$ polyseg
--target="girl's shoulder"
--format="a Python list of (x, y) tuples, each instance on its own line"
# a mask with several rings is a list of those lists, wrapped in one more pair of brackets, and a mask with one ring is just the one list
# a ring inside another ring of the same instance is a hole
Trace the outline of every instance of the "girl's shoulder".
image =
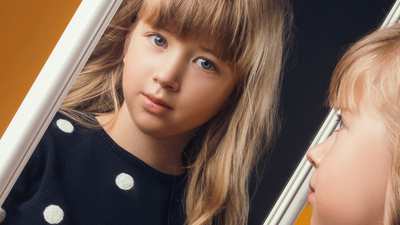
[[(70, 118), (60, 113), (57, 113), (52, 120), (24, 168), (18, 179), (18, 180), (13, 189), (16, 196), (26, 196), (21, 198), (29, 197), (27, 193), (32, 193), (36, 192), (39, 185), (43, 180), (45, 176), (44, 174), (49, 174), (49, 171), (60, 170), (60, 167), (65, 169), (64, 163), (59, 163), (65, 161), (66, 157), (80, 158), (83, 151), (78, 151), (80, 145), (89, 137), (98, 131), (84, 127)], [(75, 161), (72, 158), (71, 161)]]
[(182, 203), (186, 182), (185, 175), (174, 177), (161, 174), (141, 163), (133, 155), (129, 155), (113, 142), (103, 129), (90, 129), (61, 114), (57, 114), (52, 121), (44, 135), (3, 206), (7, 214), (4, 224), (46, 224), (46, 210), (50, 206), (62, 213), (60, 224), (183, 224), (184, 218), (184, 209)]
[(79, 146), (89, 141), (96, 142), (95, 138), (102, 130), (100, 125), (99, 128), (92, 127), (87, 127), (76, 121), (72, 118), (67, 116), (60, 113), (57, 113), (52, 120), (43, 136), (38, 145), (35, 151), (39, 151), (38, 155), (39, 154), (68, 154), (69, 149), (75, 149)]

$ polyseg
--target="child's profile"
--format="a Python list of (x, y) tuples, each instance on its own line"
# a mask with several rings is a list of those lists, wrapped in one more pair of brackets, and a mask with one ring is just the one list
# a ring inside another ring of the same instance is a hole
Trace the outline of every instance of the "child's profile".
[(308, 159), (316, 169), (310, 181), (311, 192), (307, 200), (312, 209), (313, 213), (311, 224), (379, 224), (392, 225), (400, 223), (400, 202), (399, 187), (400, 163), (399, 159), (400, 143), (400, 24), (388, 28), (376, 31), (352, 45), (339, 62), (333, 73), (329, 96), (329, 103), (332, 108), (342, 111), (339, 128), (324, 142), (308, 150), (307, 155)]
[(291, 15), (291, 8), (287, 0), (222, 0), (125, 0), (105, 32), (18, 180), (2, 207), (6, 214), (2, 224), (246, 224), (249, 210), (248, 186), (250, 173), (271, 142), (275, 132), (281, 75), (281, 69), (285, 56), (284, 52)]

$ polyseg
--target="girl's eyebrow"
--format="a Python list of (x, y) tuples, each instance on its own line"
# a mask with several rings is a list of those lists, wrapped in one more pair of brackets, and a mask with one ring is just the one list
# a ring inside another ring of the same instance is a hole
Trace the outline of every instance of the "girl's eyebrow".
[(216, 53), (215, 54), (215, 50), (214, 52), (213, 50), (201, 45), (200, 44), (200, 48), (205, 51), (213, 55), (219, 59), (221, 57), (218, 57)]
[(225, 63), (228, 63), (228, 61), (221, 58), (221, 55), (216, 53), (217, 52), (212, 49), (203, 45), (204, 44), (199, 44), (200, 49), (208, 53), (209, 53), (215, 57), (219, 60)]

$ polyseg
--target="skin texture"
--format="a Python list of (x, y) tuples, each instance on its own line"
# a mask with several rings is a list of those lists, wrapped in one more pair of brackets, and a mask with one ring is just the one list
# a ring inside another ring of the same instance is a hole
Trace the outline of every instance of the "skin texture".
[[(188, 141), (199, 127), (214, 116), (223, 106), (235, 87), (235, 79), (233, 70), (228, 64), (217, 57), (207, 48), (206, 41), (200, 43), (186, 39), (178, 39), (166, 30), (155, 29), (140, 20), (134, 31), (129, 37), (124, 59), (123, 84), (124, 102), (115, 121), (103, 127), (107, 133), (122, 147), (156, 169), (169, 174), (176, 174), (183, 171), (176, 169), (182, 166), (181, 154)], [(109, 120), (113, 115), (98, 118), (99, 122)]]
[(392, 157), (391, 150), (389, 150), (394, 148), (388, 142), (384, 123), (377, 112), (372, 108), (367, 106), (361, 100), (359, 113), (353, 113), (342, 109), (342, 121), (339, 130), (334, 132), (329, 138), (322, 143), (310, 149), (307, 153), (308, 160), (312, 163), (316, 170), (310, 181), (311, 194), (308, 196), (307, 200), (312, 209), (313, 213), (311, 221), (311, 225), (354, 224), (366, 225), (373, 224), (383, 224), (383, 213), (386, 187), (389, 174)]

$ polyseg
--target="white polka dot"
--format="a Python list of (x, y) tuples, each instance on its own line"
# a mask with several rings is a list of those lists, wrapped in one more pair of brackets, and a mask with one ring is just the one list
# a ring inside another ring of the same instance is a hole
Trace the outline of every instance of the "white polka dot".
[(125, 173), (120, 173), (116, 178), (116, 182), (117, 186), (123, 190), (130, 190), (133, 186), (134, 182), (133, 178), (129, 175)]
[(48, 206), (47, 206), (43, 213), (44, 217), (45, 220), (50, 224), (58, 224), (62, 221), (64, 217), (64, 213), (62, 209), (59, 206), (55, 205), (50, 205)]
[(56, 123), (58, 127), (58, 128), (64, 132), (68, 133), (72, 133), (74, 129), (73, 125), (68, 121), (64, 119), (59, 119), (59, 121), (58, 119)]
[(6, 216), (6, 214), (5, 210), (0, 207), (0, 223), (3, 222)]

